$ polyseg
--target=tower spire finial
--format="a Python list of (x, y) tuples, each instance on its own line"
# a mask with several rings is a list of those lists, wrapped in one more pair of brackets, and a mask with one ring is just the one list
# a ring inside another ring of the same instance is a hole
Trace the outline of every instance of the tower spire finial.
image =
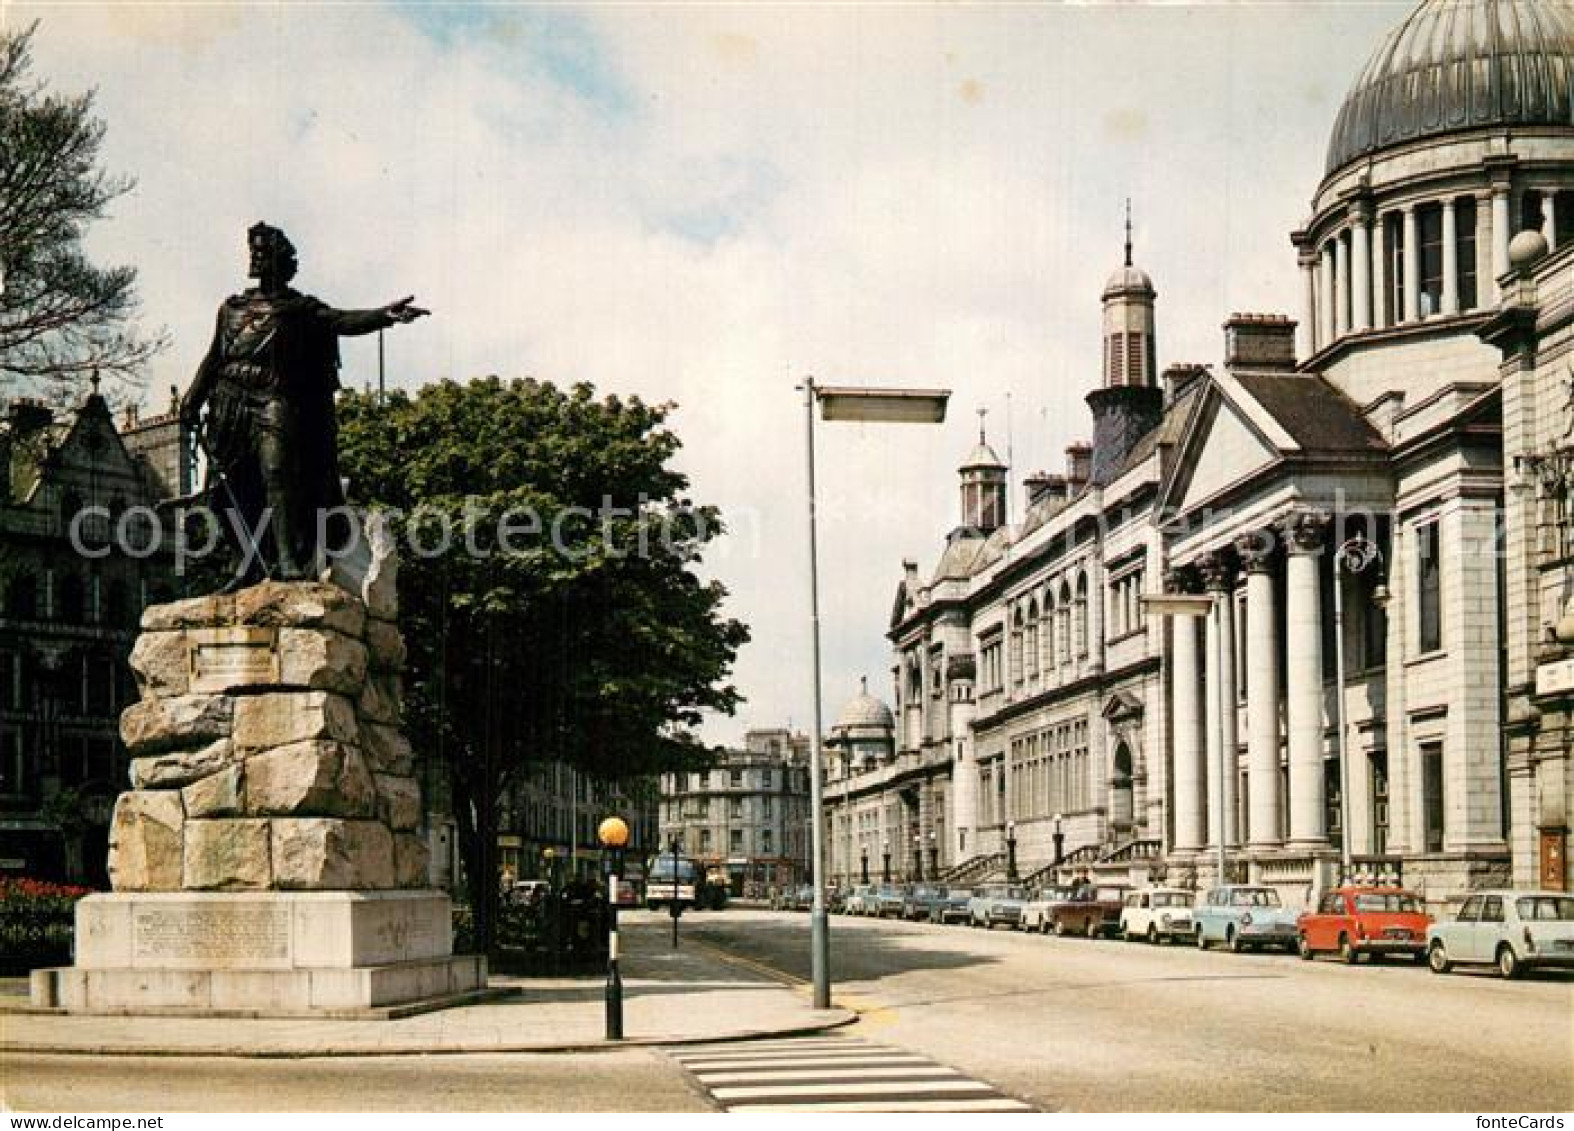
[(1125, 264), (1128, 268), (1133, 265), (1132, 242), (1131, 201), (1129, 195), (1125, 202), (1126, 217), (1125, 222)]
[(985, 421), (989, 409), (982, 406), (975, 410), (979, 418), (979, 440), (980, 444), (986, 444)]

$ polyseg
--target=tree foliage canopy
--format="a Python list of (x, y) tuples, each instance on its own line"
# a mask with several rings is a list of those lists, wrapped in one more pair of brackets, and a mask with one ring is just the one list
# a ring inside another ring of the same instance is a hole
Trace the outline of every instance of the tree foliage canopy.
[(8, 385), (31, 384), (46, 392), (50, 386), (79, 382), (95, 372), (133, 387), (143, 382), (142, 366), (165, 345), (164, 337), (142, 338), (130, 324), (137, 311), (136, 270), (129, 266), (101, 268), (88, 261), (80, 245), (87, 224), (104, 216), (107, 206), (133, 188), (130, 178), (110, 176), (97, 163), (106, 127), (92, 115), (93, 93), (63, 97), (30, 78), (33, 26), (21, 31), (0, 31), (0, 376)]
[(687, 479), (669, 465), (680, 441), (665, 425), (668, 409), (635, 399), (601, 398), (585, 383), (566, 390), (538, 381), (488, 379), (427, 385), (415, 395), (346, 394), (339, 401), (340, 463), (356, 502), (391, 508), (401, 537), (400, 623), (409, 647), (407, 713), (416, 749), (441, 754), (447, 766), (473, 886), (494, 829), (496, 799), (523, 767), (560, 760), (599, 779), (620, 779), (704, 764), (708, 753), (691, 732), (706, 710), (732, 713), (741, 697), (726, 680), (748, 629), (723, 615), (724, 587), (701, 581), (691, 569), (707, 545), (724, 532), (718, 513), (687, 498)]

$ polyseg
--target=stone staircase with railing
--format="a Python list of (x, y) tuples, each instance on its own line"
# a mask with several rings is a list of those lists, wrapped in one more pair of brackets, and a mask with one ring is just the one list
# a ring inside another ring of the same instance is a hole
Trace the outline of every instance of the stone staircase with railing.
[(941, 882), (953, 886), (968, 886), (988, 879), (997, 871), (1003, 874), (1007, 855), (1002, 852), (994, 852), (973, 857), (944, 871), (940, 878)]

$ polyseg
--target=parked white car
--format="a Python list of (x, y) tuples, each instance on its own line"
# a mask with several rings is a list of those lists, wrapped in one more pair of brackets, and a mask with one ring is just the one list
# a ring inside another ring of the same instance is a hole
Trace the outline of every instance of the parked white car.
[(1455, 964), (1494, 964), (1503, 978), (1514, 978), (1524, 970), (1539, 967), (1574, 968), (1574, 895), (1551, 891), (1489, 891), (1471, 894), (1453, 919), (1434, 923), (1427, 931), (1427, 956), (1430, 969), (1437, 974), (1447, 973)]
[(852, 915), (865, 916), (870, 914), (869, 905), (873, 890), (872, 885), (861, 884), (854, 887), (844, 900), (842, 910), (845, 915)]
[(1121, 912), (1119, 932), (1127, 940), (1144, 940), (1151, 944), (1180, 939), (1190, 940), (1194, 931), (1192, 912), (1193, 894), (1185, 889), (1162, 887), (1146, 887), (1128, 894)]

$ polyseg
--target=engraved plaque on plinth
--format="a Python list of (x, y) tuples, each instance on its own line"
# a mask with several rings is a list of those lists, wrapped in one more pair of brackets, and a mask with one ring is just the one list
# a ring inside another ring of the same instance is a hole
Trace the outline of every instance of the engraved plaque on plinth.
[(190, 643), (190, 687), (193, 692), (222, 692), (238, 686), (278, 683), (279, 677), (278, 630), (265, 627), (231, 627), (187, 630)]

